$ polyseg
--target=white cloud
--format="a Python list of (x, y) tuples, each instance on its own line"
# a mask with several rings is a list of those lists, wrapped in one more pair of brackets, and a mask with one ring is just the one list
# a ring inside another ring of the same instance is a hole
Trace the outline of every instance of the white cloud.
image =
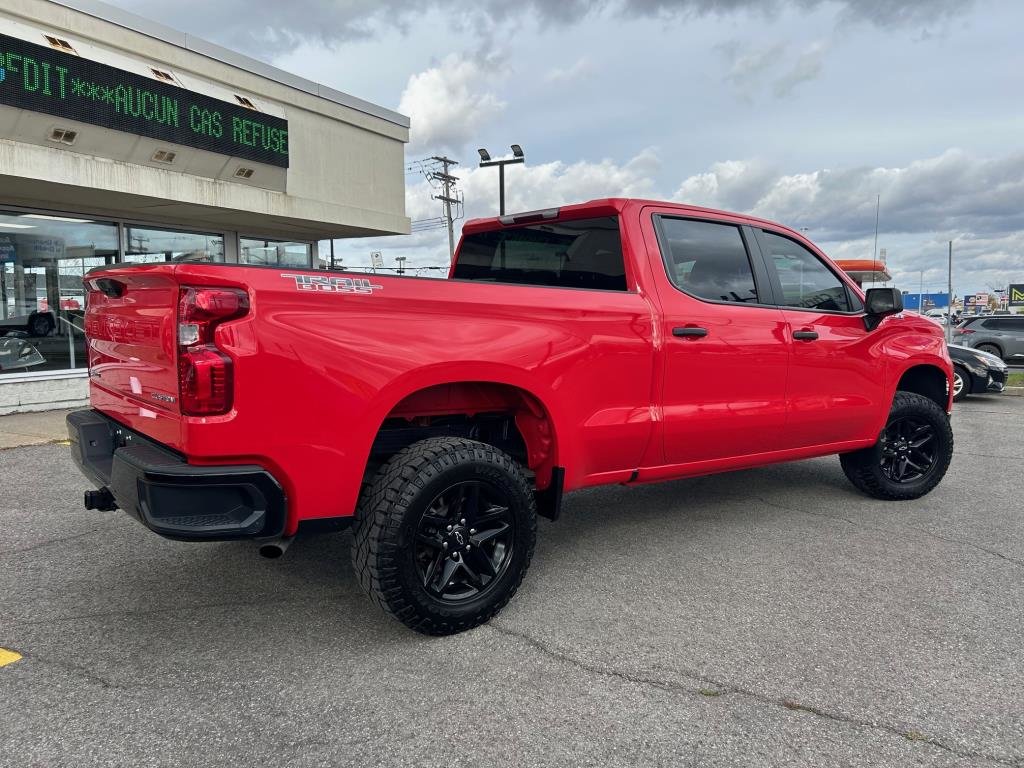
[(498, 62), (496, 58), (471, 57), (453, 53), (425, 71), (411, 75), (401, 97), (399, 111), (411, 118), (410, 142), (409, 151), (413, 153), (426, 149), (430, 151), (457, 150), (478, 133), (482, 126), (500, 114), (506, 104), (487, 88), (496, 76)]

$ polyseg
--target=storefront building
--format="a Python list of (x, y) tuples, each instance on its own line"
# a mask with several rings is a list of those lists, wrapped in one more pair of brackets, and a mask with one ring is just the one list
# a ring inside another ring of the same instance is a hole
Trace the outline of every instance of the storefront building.
[(404, 146), (408, 139), (409, 119), (396, 113), (94, 0), (9, 0), (0, 11), (0, 413), (82, 405), (88, 395), (83, 323), (85, 300), (81, 278), (91, 268), (105, 264), (199, 260), (319, 269), (329, 265), (317, 242), (337, 238), (409, 233), (404, 207)]

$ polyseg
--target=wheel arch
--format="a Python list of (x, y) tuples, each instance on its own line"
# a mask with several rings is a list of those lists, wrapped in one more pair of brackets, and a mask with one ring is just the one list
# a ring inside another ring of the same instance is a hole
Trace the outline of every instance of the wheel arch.
[[(461, 375), (448, 371), (440, 375), (408, 377), (380, 399), (373, 424), (374, 441), (368, 452), (368, 466), (376, 454), (398, 452), (408, 441), (446, 434), (465, 436), (495, 445), (513, 454), (535, 473), (538, 491), (547, 488), (555, 477), (563, 447), (560, 442), (566, 431), (559, 429), (556, 411), (552, 406), (553, 395), (514, 376), (482, 375), (480, 371), (468, 371)], [(507, 418), (506, 435), (497, 440), (493, 434), (475, 432), (489, 420), (489, 430), (502, 429), (500, 416)], [(392, 429), (399, 429), (405, 434), (382, 446), (381, 438)], [(521, 456), (514, 449), (518, 441), (522, 446)]]
[(952, 391), (950, 385), (950, 379), (946, 372), (936, 365), (926, 363), (915, 365), (907, 369), (901, 374), (896, 387), (897, 392), (902, 391), (915, 393), (923, 396), (933, 401), (943, 409), (948, 411)]
[(991, 347), (997, 350), (997, 356), (1003, 359), (1006, 351), (1000, 342), (989, 339), (984, 339), (986, 340), (977, 342), (973, 347), (974, 349), (978, 349), (982, 347)]

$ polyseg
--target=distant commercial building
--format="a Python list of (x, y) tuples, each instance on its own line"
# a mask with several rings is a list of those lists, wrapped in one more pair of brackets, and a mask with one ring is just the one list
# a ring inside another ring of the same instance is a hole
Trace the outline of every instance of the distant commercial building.
[(949, 294), (945, 292), (935, 293), (922, 293), (911, 291), (903, 291), (903, 300), (905, 309), (915, 311), (927, 311), (933, 309), (947, 309), (949, 306)]
[(80, 404), (86, 395), (82, 274), (96, 266), (115, 263), (202, 260), (310, 268), (321, 264), (317, 241), (332, 238), (409, 233), (410, 225), (404, 209), (404, 150), (410, 121), (401, 115), (94, 0), (8, 0), (0, 11), (0, 333), (0, 413)]

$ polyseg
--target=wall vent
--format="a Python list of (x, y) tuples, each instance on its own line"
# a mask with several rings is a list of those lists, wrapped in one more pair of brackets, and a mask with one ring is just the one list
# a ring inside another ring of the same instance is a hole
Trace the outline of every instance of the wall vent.
[(176, 152), (165, 150), (157, 150), (152, 156), (151, 160), (154, 162), (166, 164), (172, 164), (176, 158)]
[(255, 173), (255, 169), (244, 167), (240, 167), (235, 171), (234, 175), (236, 178), (247, 179), (251, 179)]
[(44, 35), (45, 38), (50, 46), (55, 49), (58, 50), (75, 55), (78, 55), (76, 50), (67, 40), (57, 37), (49, 35)]
[(69, 129), (57, 128), (53, 128), (48, 136), (49, 141), (70, 146), (76, 142), (78, 135), (77, 131)]

